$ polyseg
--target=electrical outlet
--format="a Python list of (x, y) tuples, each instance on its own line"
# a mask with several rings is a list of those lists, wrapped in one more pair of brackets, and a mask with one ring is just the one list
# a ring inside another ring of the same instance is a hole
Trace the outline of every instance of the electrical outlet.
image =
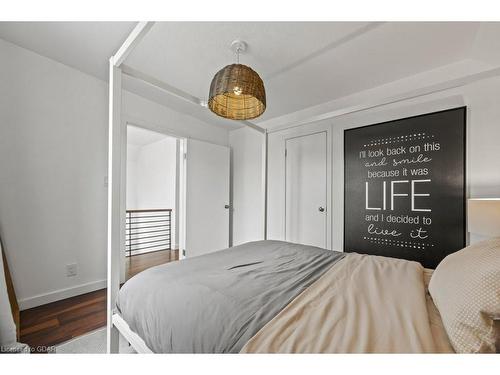
[(67, 264), (66, 267), (66, 276), (68, 277), (72, 277), (77, 275), (78, 271), (77, 264), (75, 263), (71, 264)]

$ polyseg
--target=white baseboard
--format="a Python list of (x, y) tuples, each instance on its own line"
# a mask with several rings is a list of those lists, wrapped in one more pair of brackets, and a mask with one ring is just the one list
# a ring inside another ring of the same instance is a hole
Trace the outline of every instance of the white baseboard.
[(91, 282), (68, 288), (62, 289), (47, 293), (38, 295), (31, 297), (22, 299), (18, 301), (20, 310), (24, 310), (56, 301), (101, 289), (106, 288), (107, 284), (107, 279)]

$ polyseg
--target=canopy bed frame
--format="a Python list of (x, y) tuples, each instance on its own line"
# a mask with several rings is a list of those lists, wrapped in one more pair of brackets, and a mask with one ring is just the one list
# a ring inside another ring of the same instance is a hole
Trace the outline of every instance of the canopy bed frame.
[[(122, 74), (132, 77), (194, 105), (205, 107), (204, 103), (198, 98), (157, 79), (124, 64), (127, 57), (153, 26), (155, 22), (139, 22), (120, 48), (109, 60), (109, 118), (108, 171), (108, 225), (107, 242), (108, 254), (107, 263), (108, 267), (107, 304), (108, 317), (107, 322), (107, 352), (112, 353), (118, 352), (119, 331), (130, 342), (136, 351), (146, 353), (150, 351), (139, 336), (130, 330), (127, 324), (119, 315), (114, 313), (117, 294), (120, 287), (120, 265), (123, 248), (121, 225), (124, 214), (124, 208), (120, 199), (121, 163), (121, 141), (122, 137), (121, 120), (121, 104)], [(262, 189), (264, 196), (264, 205), (263, 209), (264, 225), (263, 230), (264, 238), (267, 238), (267, 225), (266, 221), (267, 215), (267, 146), (268, 134), (265, 129), (249, 121), (238, 121), (262, 134), (263, 150), (266, 168), (263, 172), (263, 184)]]
[[(108, 185), (107, 274), (108, 283), (107, 288), (107, 353), (117, 353), (119, 345), (119, 334), (120, 332), (138, 353), (152, 353), (140, 336), (131, 330), (123, 318), (115, 311), (118, 293), (120, 288), (120, 269), (121, 257), (124, 252), (124, 246), (122, 226), (126, 212), (121, 199), (122, 170), (121, 166), (122, 156), (121, 97), (123, 75), (134, 78), (196, 106), (206, 107), (205, 103), (198, 98), (129, 66), (124, 63), (128, 56), (154, 26), (154, 22), (139, 22), (116, 53), (109, 60), (109, 108)], [(464, 86), (472, 82), (500, 75), (500, 67), (486, 71), (448, 80), (443, 82), (414, 90), (403, 92), (395, 96), (380, 98), (357, 105), (330, 110), (326, 113), (301, 116), (286, 116), (290, 120), (286, 124), (278, 123), (271, 131), (248, 121), (238, 121), (262, 134), (263, 163), (262, 167), (263, 227), (263, 239), (267, 240), (267, 228), (268, 140), (269, 134), (287, 128), (303, 125), (309, 123), (388, 105), (438, 92)]]

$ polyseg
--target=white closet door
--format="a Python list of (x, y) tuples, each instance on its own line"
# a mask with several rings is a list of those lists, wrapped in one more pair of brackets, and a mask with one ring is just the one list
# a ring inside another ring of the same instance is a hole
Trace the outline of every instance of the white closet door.
[(292, 138), (286, 140), (286, 206), (285, 218), (286, 222), (285, 235), (287, 241), (326, 248), (327, 244), (327, 132), (320, 132), (314, 134)]
[(188, 139), (187, 143), (186, 158), (186, 238), (185, 246), (186, 257), (192, 257), (229, 247), (229, 184), (230, 156), (228, 147)]

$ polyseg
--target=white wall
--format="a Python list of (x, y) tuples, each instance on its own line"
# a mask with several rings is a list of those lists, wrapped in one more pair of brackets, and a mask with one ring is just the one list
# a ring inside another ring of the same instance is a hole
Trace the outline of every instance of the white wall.
[(129, 144), (127, 146), (127, 209), (137, 209), (172, 208), (171, 226), (172, 240), (172, 246), (176, 248), (175, 237), (176, 239), (176, 213), (175, 209), (176, 205), (176, 161), (177, 153), (176, 146), (177, 140), (172, 137), (165, 137), (164, 139), (148, 144), (140, 146)]
[(231, 150), (232, 199), (232, 227), (233, 245), (238, 245), (250, 241), (262, 239), (264, 226), (263, 219), (262, 170), (262, 144), (264, 136), (251, 128), (241, 128), (230, 132), (229, 139)]
[[(106, 237), (107, 193), (105, 182), (107, 171), (107, 106), (108, 100), (107, 83), (32, 52), (0, 40), (0, 213), (0, 229), (21, 308), (26, 308), (103, 287), (106, 276)], [(123, 121), (132, 121), (157, 131), (171, 132), (220, 144), (227, 144), (228, 136), (226, 131), (181, 114), (128, 92), (123, 92)], [(78, 262), (78, 276), (65, 277), (65, 264)]]
[[(380, 107), (329, 119), (314, 123), (274, 132), (269, 135), (268, 239), (284, 239), (284, 168), (285, 164), (284, 153), (284, 141), (287, 137), (301, 133), (313, 132), (322, 129), (331, 129), (333, 146), (332, 185), (332, 200), (329, 210), (332, 215), (332, 248), (340, 251), (343, 246), (343, 130), (350, 128), (467, 105), (467, 183), (469, 197), (500, 197), (500, 159), (498, 141), (500, 137), (500, 76), (476, 82), (463, 87), (451, 89)], [(235, 187), (243, 184), (240, 180), (260, 181), (262, 175), (249, 160), (235, 159), (234, 204), (235, 208), (242, 203), (260, 197), (260, 191), (244, 191)], [(251, 153), (257, 157), (262, 152), (257, 144), (253, 144), (252, 151), (244, 147), (247, 143), (246, 137), (251, 135), (241, 133), (235, 138), (236, 130), (230, 133), (230, 141), (235, 155), (242, 152)], [(261, 220), (260, 213), (256, 211), (239, 212), (234, 210), (234, 223), (241, 221), (246, 223)], [(361, 93), (345, 103), (346, 107), (362, 103), (365, 93)], [(385, 96), (391, 96), (390, 88), (380, 88), (379, 92)], [(415, 79), (408, 79), (407, 90), (411, 89)], [(398, 82), (399, 89), (404, 86), (404, 82)], [(471, 236), (471, 242), (475, 241), (477, 237)]]
[(168, 137), (162, 140), (141, 147), (138, 155), (137, 188), (137, 208), (141, 209), (154, 208), (175, 208), (175, 202), (176, 148), (176, 138)]
[(140, 146), (128, 143), (127, 146), (126, 174), (126, 209), (134, 209), (138, 207), (137, 179), (138, 163), (138, 155), (140, 150)]
[(211, 125), (204, 122), (193, 117), (188, 116), (129, 92), (124, 91), (122, 98), (122, 122), (138, 126), (169, 135), (180, 137), (191, 138), (200, 140), (215, 144), (224, 145), (228, 145), (228, 131), (222, 128)]

